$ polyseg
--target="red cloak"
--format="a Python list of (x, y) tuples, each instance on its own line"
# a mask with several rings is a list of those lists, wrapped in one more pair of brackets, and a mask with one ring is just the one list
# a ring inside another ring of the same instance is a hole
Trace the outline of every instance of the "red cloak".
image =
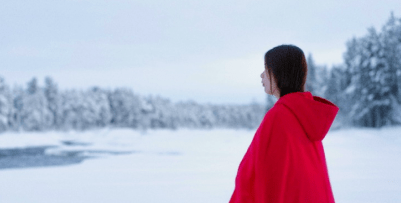
[(322, 141), (326, 135), (339, 109), (335, 104), (323, 98), (316, 96), (312, 96), (311, 92), (293, 92), (285, 95), (278, 100), (271, 109), (267, 112), (255, 134), (252, 141), (239, 166), (235, 182), (235, 188), (229, 203), (334, 203), (334, 198), (331, 187), (325, 157)]

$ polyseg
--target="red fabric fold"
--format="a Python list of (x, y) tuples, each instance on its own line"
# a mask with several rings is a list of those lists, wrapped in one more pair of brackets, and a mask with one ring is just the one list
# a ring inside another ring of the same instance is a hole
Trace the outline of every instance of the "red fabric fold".
[(245, 154), (239, 166), (235, 182), (235, 188), (229, 203), (335, 203), (330, 183), (328, 171), (322, 141), (329, 129), (338, 111), (338, 107), (329, 101), (319, 97), (312, 96), (310, 92), (297, 92), (288, 94), (280, 98), (276, 103), (266, 114), (255, 134), (252, 141)]

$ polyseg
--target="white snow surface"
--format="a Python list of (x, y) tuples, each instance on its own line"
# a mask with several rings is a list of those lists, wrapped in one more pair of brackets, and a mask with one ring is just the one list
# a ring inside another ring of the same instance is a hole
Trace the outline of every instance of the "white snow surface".
[[(56, 149), (50, 148), (46, 153), (57, 153), (61, 150), (107, 150), (132, 152), (131, 154), (99, 156), (91, 159), (85, 159), (81, 164), (32, 168), (24, 168), (0, 170), (0, 203), (78, 203), (82, 202), (89, 203), (126, 203), (221, 203), (228, 202), (233, 190), (237, 169), (253, 137), (256, 130), (236, 130), (230, 129), (196, 130), (184, 129), (174, 130), (150, 130), (146, 132), (129, 129), (104, 129), (82, 132), (13, 133), (0, 133), (0, 149), (39, 146), (60, 146)], [(389, 127), (380, 129), (344, 129), (329, 132), (323, 142), (332, 188), (336, 202), (347, 203), (370, 203), (401, 202), (401, 127)], [(61, 141), (72, 141), (91, 144), (87, 145), (71, 146), (63, 145)]]

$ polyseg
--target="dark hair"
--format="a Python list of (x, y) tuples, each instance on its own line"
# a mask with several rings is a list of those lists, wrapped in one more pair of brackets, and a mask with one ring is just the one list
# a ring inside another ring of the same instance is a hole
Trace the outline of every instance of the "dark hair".
[(307, 73), (307, 65), (304, 53), (299, 47), (292, 45), (281, 45), (273, 48), (266, 52), (264, 59), (265, 61), (265, 69), (267, 69), (271, 81), (272, 72), (275, 80), (277, 84), (277, 87), (280, 91), (280, 97), (293, 92), (305, 92), (304, 86), (306, 81)]

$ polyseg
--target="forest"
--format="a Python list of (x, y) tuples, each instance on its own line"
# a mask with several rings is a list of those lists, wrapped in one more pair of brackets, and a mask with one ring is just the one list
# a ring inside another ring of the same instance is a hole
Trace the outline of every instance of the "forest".
[[(0, 76), (0, 132), (16, 131), (78, 130), (107, 127), (125, 127), (144, 130), (162, 128), (172, 129), (183, 128), (247, 128), (252, 129), (258, 127), (265, 114), (272, 106), (276, 99), (268, 94), (265, 104), (254, 103), (239, 105), (203, 104), (192, 101), (171, 102), (167, 97), (139, 95), (129, 88), (106, 89), (98, 87), (94, 87), (84, 90), (71, 89), (67, 90), (60, 90), (56, 82), (50, 77), (46, 77), (43, 87), (38, 85), (38, 80), (34, 77), (24, 86), (9, 87), (4, 78)], [(338, 126), (369, 127), (377, 128), (401, 124), (401, 97), (400, 93), (401, 81), (401, 18), (396, 18), (392, 12), (390, 16), (379, 31), (372, 27), (367, 29), (367, 35), (359, 37), (354, 37), (346, 42), (346, 51), (343, 55), (344, 64), (336, 65), (329, 69), (324, 65), (316, 65), (311, 54), (307, 55), (308, 72), (306, 84), (306, 91), (310, 91), (313, 95), (323, 97), (335, 103), (340, 109), (336, 119), (340, 122)]]

